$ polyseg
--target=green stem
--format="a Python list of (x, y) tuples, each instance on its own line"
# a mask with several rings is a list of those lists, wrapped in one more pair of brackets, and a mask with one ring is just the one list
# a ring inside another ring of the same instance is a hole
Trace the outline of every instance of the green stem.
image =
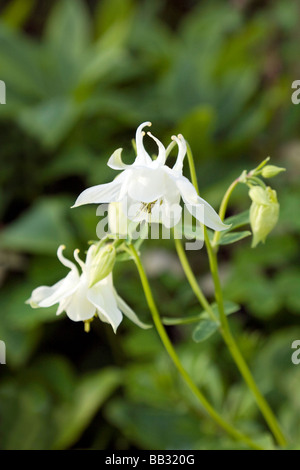
[[(235, 188), (238, 184), (240, 179), (236, 179), (236, 180), (232, 182), (230, 186), (228, 188), (224, 196), (220, 206), (219, 215), (222, 221), (224, 220), (228, 203), (232, 193)], [(215, 248), (216, 251), (218, 248), (217, 244), (219, 240), (221, 235), (221, 231), (215, 231), (213, 239), (212, 244)]]
[[(215, 296), (219, 312), (221, 327), (221, 333), (238, 368), (245, 381), (255, 397), (257, 404), (276, 439), (279, 445), (286, 446), (287, 442), (273, 413), (267, 402), (259, 390), (253, 377), (245, 361), (231, 332), (227, 318), (225, 314), (223, 296), (218, 270), (217, 256), (213, 249), (209, 239), (205, 225), (204, 228), (204, 237), (209, 259), (210, 268), (215, 286)], [(199, 195), (199, 190), (196, 172), (192, 153), (189, 145), (187, 149), (188, 160), (190, 168), (191, 180)], [(220, 210), (221, 214), (224, 218), (229, 198), (239, 180), (235, 180), (228, 189), (223, 199)], [(185, 263), (188, 263), (187, 258)], [(204, 308), (206, 306), (202, 304)]]
[(187, 142), (187, 155), (188, 159), (189, 167), (191, 178), (192, 183), (194, 186), (198, 194), (199, 194), (199, 189), (196, 171), (195, 167), (194, 160), (190, 145)]
[(174, 242), (176, 247), (177, 253), (186, 276), (195, 295), (206, 312), (208, 313), (212, 320), (218, 322), (218, 320), (209, 303), (201, 290), (192, 270), (186, 256), (185, 251), (181, 242), (179, 239), (174, 237)]
[(228, 423), (218, 414), (193, 381), (190, 376), (184, 368), (171, 342), (161, 321), (160, 316), (153, 297), (149, 282), (138, 254), (134, 246), (130, 245), (130, 250), (138, 270), (148, 306), (152, 315), (155, 326), (165, 348), (181, 376), (187, 385), (200, 402), (212, 419), (222, 428), (235, 439), (245, 442), (250, 448), (257, 450), (262, 450), (262, 447), (252, 441), (249, 437), (238, 431)]
[(204, 228), (205, 241), (208, 253), (211, 272), (213, 277), (215, 288), (215, 296), (218, 306), (223, 337), (236, 364), (249, 388), (252, 392), (261, 411), (264, 417), (280, 446), (286, 446), (287, 442), (280, 428), (276, 418), (268, 403), (261, 393), (244, 359), (230, 330), (229, 324), (224, 309), (223, 295), (218, 270), (217, 257), (211, 246), (207, 233), (206, 228)]

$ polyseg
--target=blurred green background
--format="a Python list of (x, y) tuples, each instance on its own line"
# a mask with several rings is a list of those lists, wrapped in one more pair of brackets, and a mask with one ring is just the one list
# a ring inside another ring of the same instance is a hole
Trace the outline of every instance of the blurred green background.
[[(201, 410), (172, 367), (154, 330), (142, 331), (125, 319), (115, 337), (110, 327), (95, 321), (89, 334), (84, 333), (82, 325), (55, 315), (55, 308), (33, 310), (24, 303), (35, 286), (54, 283), (67, 273), (55, 256), (60, 243), (66, 244), (68, 257), (76, 246), (85, 250), (87, 240), (94, 239), (97, 219), (94, 205), (69, 210), (77, 195), (86, 187), (109, 181), (115, 174), (105, 165), (112, 151), (121, 146), (128, 161), (134, 157), (130, 142), (139, 123), (153, 121), (153, 133), (167, 145), (173, 132), (181, 132), (194, 150), (201, 193), (216, 209), (228, 184), (244, 170), (253, 168), (269, 155), (273, 164), (286, 167), (288, 171), (269, 182), (277, 190), (281, 209), (279, 224), (264, 245), (252, 250), (249, 238), (220, 250), (220, 270), (226, 298), (241, 305), (240, 311), (229, 317), (241, 348), (261, 388), (276, 413), (294, 448), (300, 445), (300, 367), (291, 363), (291, 341), (300, 338), (300, 248), (300, 184), (300, 108), (291, 103), (291, 83), (300, 77), (299, 46), (299, 2), (239, 0), (226, 1), (166, 0), (58, 0), (1, 0), (0, 5), (0, 78), (7, 86), (7, 105), (0, 105), (1, 211), (0, 258), (0, 339), (7, 343), (7, 365), (0, 365), (0, 449), (236, 449), (240, 446), (219, 430)], [(273, 446), (264, 423), (218, 334), (199, 344), (192, 341), (193, 325), (167, 328), (186, 368), (224, 417), (268, 447)], [(175, 317), (200, 311), (177, 261), (172, 241), (147, 241), (141, 251), (162, 315)], [(150, 320), (136, 271), (131, 263), (119, 263), (115, 270), (115, 284), (120, 294), (146, 322)], [(204, 250), (188, 253), (203, 290), (211, 300), (213, 291)], [(250, 201), (244, 186), (235, 191), (228, 215), (247, 209)]]

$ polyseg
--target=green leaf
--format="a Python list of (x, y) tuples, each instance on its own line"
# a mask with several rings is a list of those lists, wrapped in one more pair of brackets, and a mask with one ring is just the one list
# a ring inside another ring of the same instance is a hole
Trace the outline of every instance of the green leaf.
[(241, 227), (250, 223), (250, 218), (249, 214), (250, 214), (249, 210), (246, 210), (236, 215), (226, 218), (224, 221), (225, 224), (231, 225), (230, 229), (227, 231), (231, 231), (234, 229)]
[(133, 0), (103, 0), (97, 4), (95, 14), (95, 28), (98, 35), (102, 34), (108, 30), (117, 23), (126, 21), (127, 23), (130, 22), (130, 19), (134, 12), (134, 4)]
[(26, 22), (28, 18), (31, 14), (37, 0), (12, 0), (7, 6), (1, 13), (1, 20), (8, 26), (12, 28), (20, 27)]
[[(2, 299), (4, 303), (0, 302), (2, 308), (7, 316), (9, 327), (10, 325), (11, 330), (29, 331), (33, 329), (37, 326), (48, 322), (57, 321), (59, 317), (56, 316), (57, 305), (46, 308), (33, 308), (25, 302), (30, 296), (33, 289), (39, 286), (28, 282), (24, 282), (21, 284), (16, 286), (13, 291), (13, 297), (8, 289), (4, 290)], [(54, 259), (57, 265), (59, 261)], [(55, 280), (58, 281), (59, 277)]]
[(0, 61), (1, 79), (5, 81), (9, 87), (9, 91), (19, 96), (23, 96), (22, 101), (28, 102), (28, 99), (32, 98), (36, 99), (45, 96), (46, 92), (45, 86), (39, 63), (39, 51), (37, 45), (24, 36), (15, 33), (7, 28), (3, 25), (0, 26)]
[(121, 383), (121, 371), (113, 368), (108, 368), (90, 374), (84, 377), (73, 395), (73, 400), (63, 404), (57, 415), (57, 434), (56, 439), (53, 445), (53, 449), (63, 449), (70, 446), (76, 442), (93, 417), (96, 412)]
[(71, 234), (71, 230), (66, 219), (71, 203), (68, 199), (63, 199), (51, 198), (47, 199), (45, 198), (40, 200), (31, 208), (24, 213), (15, 221), (2, 231), (0, 235), (0, 247), (17, 251), (23, 251), (31, 253), (41, 253), (54, 255), (57, 249), (60, 244), (73, 245), (73, 238)]
[(193, 413), (189, 416), (186, 411), (177, 406), (160, 409), (157, 407), (146, 405), (142, 402), (135, 402), (131, 400), (126, 400), (116, 399), (108, 404), (105, 409), (105, 415), (112, 425), (120, 430), (124, 436), (140, 448), (161, 450), (170, 449), (196, 449), (199, 431), (199, 422)]
[(41, 338), (41, 331), (36, 328), (22, 331), (14, 327), (10, 323), (8, 319), (2, 319), (0, 326), (0, 338), (6, 343), (7, 363), (12, 367), (20, 367), (24, 365), (35, 350), (40, 342)]
[(63, 139), (70, 130), (76, 121), (80, 112), (80, 105), (74, 101), (69, 97), (60, 96), (39, 102), (36, 106), (25, 107), (20, 113), (18, 117), (19, 124), (27, 131), (27, 133), (37, 138), (47, 147), (53, 148)]
[(67, 57), (76, 58), (84, 53), (86, 47), (90, 40), (90, 23), (88, 13), (84, 3), (80, 0), (61, 0), (56, 3), (52, 12), (46, 28), (46, 38), (48, 43), (57, 50), (58, 54), (62, 54)]
[(109, 77), (113, 70), (118, 69), (122, 63), (125, 67), (128, 62), (128, 57), (125, 58), (123, 49), (125, 40), (128, 33), (128, 25), (122, 23), (114, 25), (104, 36), (99, 38), (95, 44), (93, 44), (86, 55), (84, 64), (80, 71), (79, 84), (86, 86), (92, 84), (106, 77)]
[(202, 316), (202, 312), (201, 314), (184, 317), (162, 317), (162, 321), (164, 325), (175, 325), (188, 324), (196, 322), (200, 322), (198, 321), (201, 320)]
[(37, 374), (49, 392), (54, 393), (57, 399), (69, 401), (78, 383), (78, 379), (71, 363), (67, 359), (62, 356), (52, 354), (50, 355), (39, 357), (33, 365), (32, 370), (35, 374)]
[(218, 242), (218, 245), (226, 245), (234, 243), (247, 237), (253, 234), (249, 231), (242, 231), (238, 232), (233, 232), (222, 234)]
[[(224, 303), (224, 307), (225, 315), (227, 316), (232, 314), (235, 313), (240, 310), (240, 306), (236, 303), (232, 301), (225, 300)], [(216, 303), (212, 303), (212, 308), (214, 312), (218, 317), (219, 315), (219, 313), (218, 308)]]
[(192, 336), (193, 340), (198, 343), (204, 341), (214, 334), (217, 329), (218, 329), (219, 325), (218, 323), (211, 320), (202, 320), (197, 326), (194, 330)]
[(191, 146), (196, 157), (204, 154), (207, 156), (212, 154), (213, 144), (213, 132), (215, 127), (216, 113), (213, 107), (209, 105), (201, 105), (194, 108), (184, 116), (179, 123), (176, 133), (182, 133)]
[(125, 252), (118, 254), (117, 257), (117, 261), (120, 262), (124, 262), (129, 261), (133, 259), (131, 255), (129, 253)]
[[(206, 319), (210, 318), (209, 314), (205, 311), (202, 311), (200, 314), (183, 317), (163, 317), (162, 320), (165, 325), (173, 325), (188, 324), (200, 321)], [(227, 316), (240, 310), (240, 306), (234, 302), (230, 301), (224, 301), (224, 307), (225, 315)], [(213, 312), (218, 319), (219, 317), (219, 313), (218, 308), (216, 303), (212, 303), (211, 306)]]

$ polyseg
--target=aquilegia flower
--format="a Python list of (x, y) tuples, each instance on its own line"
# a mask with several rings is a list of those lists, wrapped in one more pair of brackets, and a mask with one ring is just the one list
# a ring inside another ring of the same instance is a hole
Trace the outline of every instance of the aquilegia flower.
[[(85, 263), (78, 256), (79, 250), (74, 250), (74, 257), (82, 271), (80, 275), (76, 265), (72, 262), (64, 257), (62, 252), (65, 247), (62, 244), (57, 251), (57, 256), (61, 263), (70, 269), (70, 271), (67, 276), (52, 286), (42, 286), (35, 289), (32, 293), (31, 297), (27, 301), (33, 308), (44, 307), (48, 307), (58, 304), (57, 316), (65, 311), (70, 319), (77, 322), (91, 320), (96, 314), (103, 322), (111, 324), (115, 333), (122, 320), (122, 313), (135, 323), (142, 328), (148, 328), (149, 326), (140, 321), (130, 307), (118, 295), (113, 286), (112, 271), (108, 272), (108, 266), (112, 267), (113, 263), (109, 258), (109, 254), (114, 257), (116, 255), (110, 247), (99, 248), (95, 245), (91, 246), (87, 253)], [(101, 266), (101, 259), (106, 262)]]
[(129, 219), (136, 221), (161, 222), (168, 228), (177, 224), (181, 216), (182, 209), (179, 203), (182, 198), (189, 212), (202, 223), (211, 228), (220, 231), (229, 227), (221, 221), (219, 216), (211, 206), (203, 199), (199, 197), (194, 186), (182, 173), (183, 169), (183, 162), (187, 151), (185, 139), (180, 135), (171, 137), (177, 144), (179, 149), (177, 159), (172, 169), (166, 166), (167, 151), (162, 143), (149, 132), (147, 133), (156, 143), (158, 147), (158, 157), (153, 160), (145, 149), (143, 143), (144, 127), (151, 126), (151, 122), (145, 122), (139, 126), (136, 132), (136, 145), (137, 155), (133, 165), (125, 165), (121, 158), (122, 148), (117, 149), (108, 160), (108, 166), (114, 169), (123, 171), (112, 182), (91, 187), (82, 192), (77, 199), (73, 207), (91, 203), (106, 203), (122, 201), (122, 209)]
[(259, 186), (254, 186), (249, 191), (249, 195), (252, 201), (250, 209), (250, 223), (253, 234), (252, 247), (255, 247), (260, 242), (264, 243), (268, 235), (273, 229), (277, 223), (279, 216), (279, 203), (278, 203), (276, 191), (269, 187), (263, 188)]

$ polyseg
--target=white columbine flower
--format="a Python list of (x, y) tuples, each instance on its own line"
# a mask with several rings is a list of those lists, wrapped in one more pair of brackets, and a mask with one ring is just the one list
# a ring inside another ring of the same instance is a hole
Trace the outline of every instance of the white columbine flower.
[(217, 213), (205, 200), (198, 196), (195, 188), (189, 180), (182, 175), (184, 158), (186, 154), (186, 142), (182, 135), (171, 137), (177, 144), (179, 149), (178, 156), (173, 168), (166, 166), (167, 151), (162, 143), (149, 132), (147, 133), (156, 143), (158, 147), (158, 156), (154, 161), (143, 147), (144, 126), (151, 126), (151, 122), (145, 122), (139, 126), (136, 132), (136, 141), (137, 157), (132, 165), (127, 165), (122, 162), (121, 156), (122, 148), (117, 149), (108, 160), (108, 166), (113, 169), (122, 171), (112, 182), (91, 187), (82, 192), (77, 199), (73, 207), (91, 203), (106, 203), (122, 201), (123, 211), (131, 220), (138, 221), (145, 220), (149, 222), (161, 222), (168, 228), (174, 226), (180, 220), (182, 208), (179, 203), (182, 198), (189, 212), (201, 222), (214, 230), (224, 230), (229, 227), (223, 223)]
[[(32, 293), (31, 297), (27, 301), (33, 308), (44, 307), (48, 307), (58, 304), (57, 316), (65, 311), (70, 319), (74, 321), (84, 321), (91, 320), (96, 314), (103, 322), (111, 324), (115, 333), (122, 320), (122, 313), (139, 326), (143, 328), (150, 327), (140, 321), (130, 307), (118, 295), (113, 286), (112, 274), (111, 272), (103, 279), (95, 267), (95, 263), (99, 258), (99, 251), (96, 245), (92, 245), (87, 252), (86, 260), (84, 263), (78, 256), (79, 250), (74, 250), (74, 257), (80, 267), (82, 272), (80, 274), (76, 265), (72, 262), (64, 257), (62, 252), (65, 247), (62, 244), (57, 251), (57, 256), (61, 263), (70, 269), (70, 271), (67, 276), (52, 286), (42, 286), (35, 289)], [(99, 277), (101, 280), (95, 283)], [(101, 265), (99, 269), (101, 272)]]

